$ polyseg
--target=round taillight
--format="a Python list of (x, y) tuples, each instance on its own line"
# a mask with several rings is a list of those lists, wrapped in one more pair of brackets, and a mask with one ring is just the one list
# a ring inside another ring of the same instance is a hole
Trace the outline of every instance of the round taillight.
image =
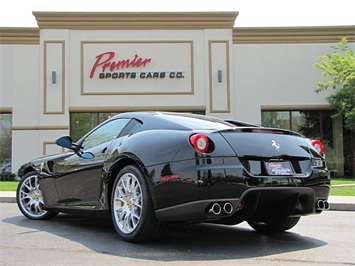
[(311, 143), (320, 155), (323, 155), (324, 149), (323, 143), (321, 141), (317, 140), (311, 140)]
[(209, 147), (209, 141), (206, 135), (202, 134), (195, 134), (191, 136), (190, 137), (190, 142), (191, 144), (194, 148), (196, 150), (199, 152), (203, 153), (207, 151)]

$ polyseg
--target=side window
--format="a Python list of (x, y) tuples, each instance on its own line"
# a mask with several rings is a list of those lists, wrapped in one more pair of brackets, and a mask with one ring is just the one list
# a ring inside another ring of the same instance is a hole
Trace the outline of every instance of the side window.
[(117, 119), (108, 122), (98, 128), (86, 137), (82, 143), (81, 146), (85, 149), (91, 148), (112, 140), (118, 137), (118, 136), (125, 126), (129, 123), (130, 119)]
[(134, 133), (142, 126), (142, 122), (135, 120), (137, 119), (132, 119), (127, 125), (121, 132), (119, 136), (120, 137), (128, 135)]

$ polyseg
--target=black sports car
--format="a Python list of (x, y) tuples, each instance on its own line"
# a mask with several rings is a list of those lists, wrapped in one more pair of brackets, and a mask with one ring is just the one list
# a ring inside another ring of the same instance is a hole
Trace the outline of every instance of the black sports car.
[(97, 214), (110, 213), (115, 228), (120, 237), (126, 241), (137, 242), (156, 240), (163, 236), (169, 223), (192, 223), (207, 222), (233, 225), (246, 221), (257, 231), (267, 233), (288, 230), (296, 225), (301, 216), (320, 213), (329, 207), (330, 176), (324, 159), (311, 144), (310, 140), (292, 131), (262, 127), (235, 121), (227, 121), (208, 116), (180, 113), (150, 112), (133, 112), (116, 115), (96, 127), (74, 144), (68, 135), (57, 139), (57, 145), (70, 149), (64, 153), (36, 159), (23, 166), (24, 173), (17, 190), (17, 202), (20, 210), (26, 217), (37, 220), (51, 218), (60, 212), (75, 213), (86, 211)]

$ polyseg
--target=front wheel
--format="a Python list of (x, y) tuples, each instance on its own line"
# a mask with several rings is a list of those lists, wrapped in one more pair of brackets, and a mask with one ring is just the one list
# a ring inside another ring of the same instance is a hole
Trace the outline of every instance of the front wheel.
[(140, 242), (151, 241), (160, 238), (164, 233), (166, 226), (166, 224), (158, 222), (155, 213), (147, 182), (143, 174), (139, 168), (133, 165), (129, 165), (122, 169), (116, 178), (112, 192), (111, 203), (111, 210), (113, 223), (117, 232), (122, 239), (129, 242)]
[(38, 176), (36, 172), (30, 172), (24, 175), (19, 183), (16, 194), (17, 202), (19, 208), (23, 215), (30, 219), (37, 220), (41, 220), (48, 219), (57, 215), (59, 213), (45, 210), (44, 207), (44, 203), (41, 189)]
[(273, 233), (282, 232), (288, 230), (292, 228), (299, 222), (300, 218), (301, 217), (287, 217), (279, 221), (273, 223), (269, 223), (252, 220), (248, 220), (247, 223), (254, 229), (258, 232), (263, 233)]

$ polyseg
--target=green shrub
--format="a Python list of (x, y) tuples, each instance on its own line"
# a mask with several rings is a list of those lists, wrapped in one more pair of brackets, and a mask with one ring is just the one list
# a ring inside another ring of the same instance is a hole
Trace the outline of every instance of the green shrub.
[(0, 181), (14, 181), (15, 179), (15, 177), (16, 175), (10, 172), (1, 172), (0, 175)]

